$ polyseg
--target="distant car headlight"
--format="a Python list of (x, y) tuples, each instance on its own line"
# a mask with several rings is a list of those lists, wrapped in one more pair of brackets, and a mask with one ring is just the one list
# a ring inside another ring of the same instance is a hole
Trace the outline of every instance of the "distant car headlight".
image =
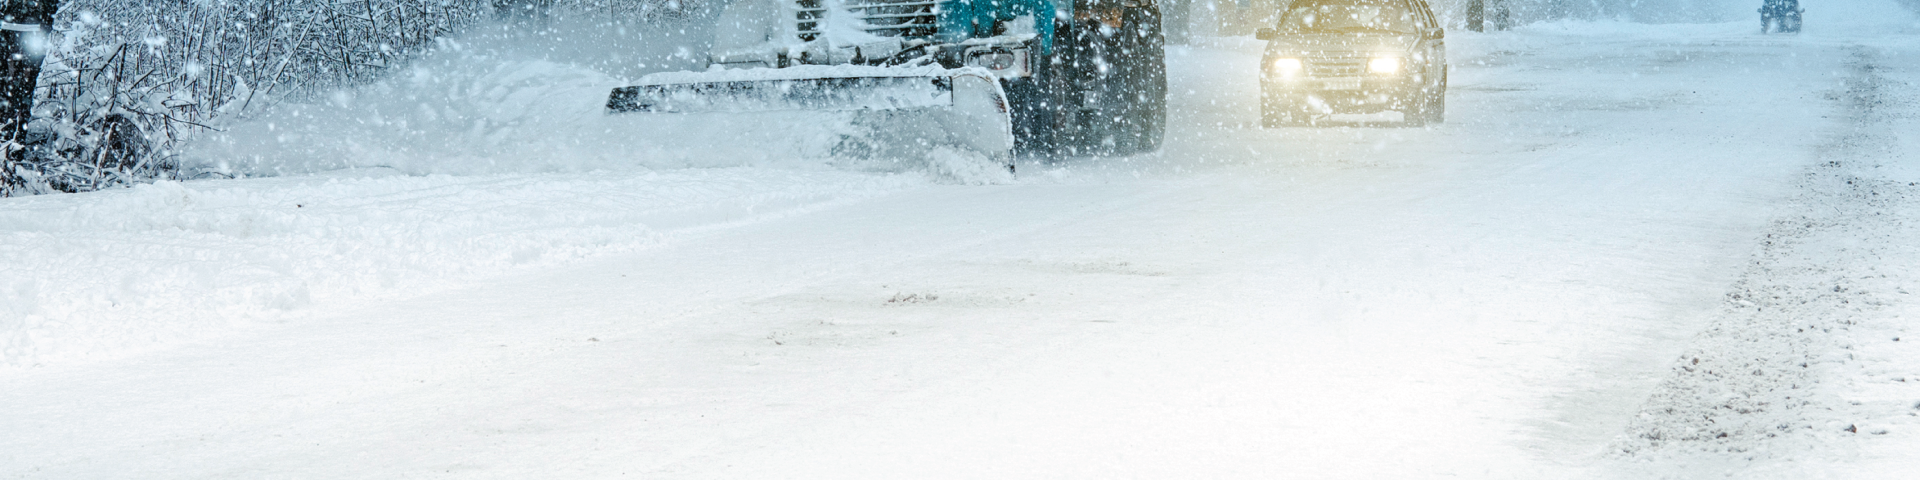
[(1286, 77), (1295, 77), (1300, 76), (1304, 68), (1304, 62), (1298, 58), (1279, 58), (1272, 61), (1271, 66), (1271, 71), (1275, 76)]
[(1381, 57), (1371, 59), (1368, 63), (1368, 70), (1377, 74), (1396, 74), (1401, 72), (1403, 64), (1403, 59), (1396, 57)]

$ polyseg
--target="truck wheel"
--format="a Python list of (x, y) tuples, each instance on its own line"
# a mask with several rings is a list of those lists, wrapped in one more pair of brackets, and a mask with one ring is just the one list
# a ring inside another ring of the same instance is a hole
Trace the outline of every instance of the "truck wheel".
[(1124, 9), (1120, 17), (1120, 28), (1104, 28), (1098, 18), (1057, 22), (1056, 58), (1049, 70), (1057, 76), (1046, 82), (1055, 101), (1053, 141), (1056, 153), (1070, 155), (1130, 155), (1157, 150), (1163, 142), (1166, 117), (1166, 75), (1164, 59), (1164, 39), (1160, 24), (1160, 13), (1155, 5), (1142, 5)]
[[(1019, 158), (1045, 158), (1054, 154), (1056, 145), (1055, 129), (1055, 113), (1058, 103), (1049, 95), (1044, 78), (1048, 73), (1043, 69), (1034, 77), (1008, 80), (1001, 82), (1008, 98), (1014, 138), (1014, 155)], [(1036, 63), (1044, 65), (1045, 57), (1037, 56)]]
[(1083, 22), (1067, 20), (1056, 23), (1055, 57), (1046, 69), (1052, 75), (1045, 83), (1054, 108), (1051, 126), (1054, 153), (1060, 155), (1092, 155), (1098, 153), (1092, 150), (1107, 137), (1105, 130), (1114, 123), (1106, 111), (1113, 102), (1106, 94), (1105, 81), (1112, 76), (1101, 73), (1101, 61), (1106, 54), (1096, 28)]
[(1125, 9), (1121, 17), (1121, 28), (1110, 31), (1111, 35), (1095, 33), (1089, 36), (1102, 45), (1100, 49), (1108, 69), (1100, 85), (1101, 97), (1112, 100), (1104, 113), (1110, 120), (1098, 128), (1091, 150), (1106, 155), (1122, 156), (1150, 152), (1158, 148), (1164, 132), (1166, 93), (1166, 76), (1164, 58), (1164, 40), (1160, 25), (1160, 14), (1156, 6), (1140, 6)]
[(1135, 83), (1139, 88), (1141, 98), (1135, 109), (1140, 122), (1135, 130), (1134, 153), (1146, 153), (1156, 151), (1160, 148), (1164, 137), (1167, 108), (1167, 80), (1165, 62), (1165, 42), (1162, 17), (1158, 1), (1145, 6), (1126, 10), (1126, 29), (1139, 29), (1129, 58), (1131, 63), (1137, 66)]

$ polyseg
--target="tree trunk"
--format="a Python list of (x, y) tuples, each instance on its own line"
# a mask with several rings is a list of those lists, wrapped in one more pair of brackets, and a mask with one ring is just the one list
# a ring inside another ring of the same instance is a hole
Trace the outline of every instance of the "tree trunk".
[(1492, 8), (1491, 18), (1494, 30), (1499, 31), (1505, 31), (1511, 29), (1511, 16), (1507, 0), (1491, 0), (1495, 3)]
[(497, 19), (512, 23), (545, 27), (553, 0), (492, 0)]
[(1485, 0), (1468, 0), (1466, 11), (1466, 28), (1471, 31), (1478, 32), (1484, 32), (1485, 14)]
[(0, 196), (10, 196), (20, 183), (16, 170), (23, 147), (17, 142), (31, 118), (35, 92), (44, 54), (45, 41), (60, 0), (6, 0), (5, 6), (0, 9), (0, 42), (0, 52), (5, 55), (0, 60), (0, 145), (5, 151), (5, 161), (0, 163)]

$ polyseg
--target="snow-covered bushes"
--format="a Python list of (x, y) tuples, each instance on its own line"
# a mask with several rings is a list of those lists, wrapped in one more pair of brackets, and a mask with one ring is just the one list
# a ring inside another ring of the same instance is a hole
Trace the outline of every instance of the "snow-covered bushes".
[(24, 192), (85, 191), (175, 175), (173, 147), (199, 129), (212, 128), (220, 120), (276, 98), (299, 97), (368, 80), (487, 12), (481, 2), (430, 0), (68, 0), (55, 22), (55, 35), (40, 82), (35, 120), (21, 140), (28, 147), (15, 170)]
[(499, 17), (520, 17), (543, 24), (554, 18), (600, 18), (639, 20), (691, 11), (703, 2), (674, 0), (67, 0), (55, 20), (55, 31), (41, 78), (34, 121), (19, 141), (26, 147), (16, 164), (8, 165), (15, 193), (94, 190), (158, 178), (197, 176), (199, 172), (176, 172), (178, 148), (183, 141), (279, 101), (321, 98), (332, 91), (368, 83), (434, 47), (438, 41)]

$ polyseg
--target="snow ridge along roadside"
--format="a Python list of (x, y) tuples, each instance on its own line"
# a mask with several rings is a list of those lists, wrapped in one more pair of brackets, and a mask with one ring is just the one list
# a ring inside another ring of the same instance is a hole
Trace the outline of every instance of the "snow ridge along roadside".
[(1905, 159), (1891, 121), (1912, 109), (1910, 99), (1888, 90), (1901, 83), (1887, 81), (1874, 51), (1855, 46), (1845, 88), (1829, 95), (1841, 108), (1846, 123), (1818, 153), (1818, 163), (1804, 176), (1790, 216), (1774, 222), (1743, 276), (1726, 296), (1721, 314), (1692, 343), (1613, 448), (1617, 458), (1628, 462), (1628, 478), (1721, 476), (1796, 478), (1835, 472), (1820, 462), (1858, 457), (1862, 441), (1920, 433), (1892, 427), (1896, 424), (1913, 426), (1916, 403), (1896, 396), (1869, 403), (1851, 400), (1850, 383), (1868, 367), (1858, 353), (1863, 343), (1896, 341), (1900, 306), (1909, 302), (1919, 276), (1913, 270), (1920, 251), (1920, 183), (1889, 178), (1888, 171)]

